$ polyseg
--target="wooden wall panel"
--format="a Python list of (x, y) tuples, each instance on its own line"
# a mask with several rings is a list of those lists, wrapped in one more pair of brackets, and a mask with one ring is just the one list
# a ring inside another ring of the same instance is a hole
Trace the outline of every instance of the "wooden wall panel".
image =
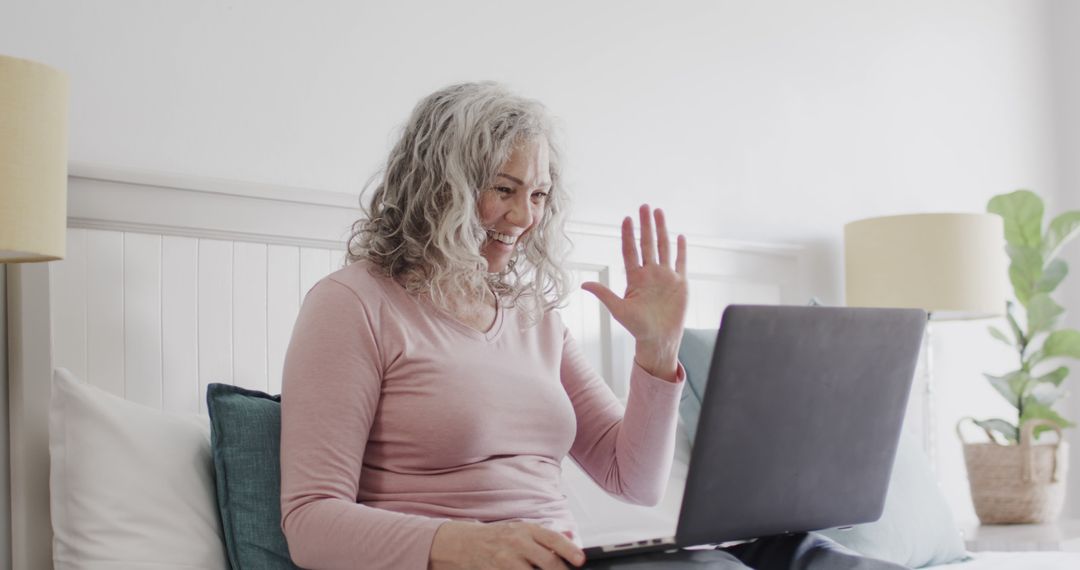
[(586, 281), (604, 282), (604, 272), (602, 268), (583, 265), (575, 267), (572, 273), (573, 279), (572, 290), (567, 307), (561, 311), (564, 320), (593, 369), (611, 383), (610, 353), (603, 348), (605, 334), (602, 325), (602, 320), (608, 318), (606, 311), (594, 295), (579, 288), (580, 284)]
[(234, 259), (233, 272), (234, 278), (232, 296), (234, 323), (232, 334), (233, 358), (233, 384), (262, 392), (267, 390), (267, 280), (267, 245), (237, 241), (233, 245)]
[(198, 240), (190, 237), (164, 236), (162, 243), (162, 320), (163, 408), (169, 411), (195, 413), (200, 412), (198, 330), (198, 278), (199, 272), (198, 251)]
[(87, 314), (86, 381), (120, 397), (126, 397), (124, 386), (124, 278), (123, 233), (115, 231), (88, 231), (86, 244), (87, 282)]
[(124, 384), (126, 396), (129, 400), (160, 409), (163, 405), (162, 381), (161, 268), (161, 236), (129, 232), (123, 234), (124, 270), (123, 278), (124, 304), (123, 318), (124, 326), (123, 350), (124, 356)]
[[(72, 307), (59, 312), (64, 323), (77, 322), (82, 309), (95, 330), (122, 330), (119, 342), (100, 338), (95, 349), (76, 326), (66, 326), (67, 336), (58, 333), (58, 354), (77, 372), (79, 359), (94, 350), (122, 355), (120, 366), (109, 369), (100, 356), (85, 368), (96, 381), (129, 399), (175, 411), (205, 413), (205, 386), (211, 382), (226, 382), (272, 393), (280, 393), (282, 367), (293, 325), (304, 296), (317, 281), (338, 268), (345, 250), (145, 234), (74, 229), (69, 259), (57, 264), (56, 303)], [(605, 283), (620, 295), (625, 291), (625, 277), (621, 265), (576, 261), (572, 264), (573, 290), (561, 315), (594, 369), (606, 379), (619, 397), (626, 398), (633, 355), (633, 339), (594, 296), (578, 288), (586, 279)], [(692, 273), (688, 328), (717, 328), (723, 308), (730, 303), (782, 303), (782, 285), (722, 274)], [(78, 270), (93, 263), (79, 255), (80, 248), (100, 261), (93, 277), (85, 276), (86, 287), (79, 287)], [(119, 287), (109, 285), (108, 271), (121, 271)], [(120, 321), (110, 320), (102, 307), (121, 311)], [(600, 244), (597, 240), (576, 239), (596, 251)]]
[(206, 386), (211, 383), (233, 383), (233, 289), (233, 242), (200, 238), (198, 260), (198, 345), (199, 399), (200, 413), (206, 410), (205, 398)]
[(329, 250), (304, 247), (300, 249), (300, 270), (299, 297), (301, 304), (307, 293), (314, 284), (331, 272), (331, 258)]
[(302, 295), (344, 258), (344, 251), (129, 232), (73, 228), (68, 233), (68, 258), (52, 264), (51, 298), (57, 365), (70, 369), (76, 376), (130, 400), (169, 411), (205, 414), (205, 386), (212, 382), (231, 383), (276, 394), (280, 392), (283, 362)]
[(300, 303), (300, 276), (299, 247), (271, 245), (268, 247), (267, 314), (268, 391), (272, 394), (279, 394), (281, 390), (281, 377), (284, 359)]
[[(625, 401), (629, 392), (629, 376), (633, 365), (634, 349), (633, 337), (612, 317), (605, 312), (605, 316), (609, 329), (605, 335), (607, 339), (606, 343), (610, 354), (610, 383), (616, 396)], [(608, 287), (621, 296), (625, 293), (626, 285), (626, 275), (620, 258), (619, 265), (611, 265), (607, 268), (608, 282)]]
[(690, 304), (686, 324), (687, 328), (715, 329), (719, 327), (724, 308), (730, 304), (778, 304), (782, 302), (780, 287), (774, 284), (759, 283), (725, 277), (720, 277), (699, 275), (692, 278), (690, 284)]
[(339, 250), (331, 249), (327, 251), (330, 259), (330, 265), (328, 273), (331, 273), (345, 267), (345, 260), (348, 253), (343, 249)]
[(66, 257), (62, 260), (49, 263), (54, 286), (50, 287), (50, 302), (53, 309), (51, 313), (51, 326), (55, 353), (54, 366), (66, 368), (73, 373), (75, 377), (85, 382), (87, 378), (87, 339), (86, 335), (87, 317), (87, 264), (86, 251), (88, 230), (80, 229), (69, 229), (66, 238)]

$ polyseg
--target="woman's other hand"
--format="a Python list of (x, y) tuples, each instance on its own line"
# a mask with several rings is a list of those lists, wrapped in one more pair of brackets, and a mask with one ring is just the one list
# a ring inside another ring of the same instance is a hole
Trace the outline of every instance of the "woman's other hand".
[(622, 222), (622, 251), (627, 279), (627, 289), (621, 298), (602, 283), (594, 282), (583, 283), (582, 288), (596, 296), (604, 304), (615, 319), (627, 329), (636, 341), (635, 361), (650, 374), (672, 381), (676, 378), (678, 349), (681, 339), (688, 302), (688, 282), (686, 276), (686, 238), (681, 234), (677, 238), (675, 259), (671, 259), (670, 246), (664, 214), (660, 208), (651, 213), (649, 205), (642, 205), (639, 211), (641, 224), (640, 251), (635, 243), (633, 221), (628, 215)]
[(578, 546), (562, 534), (535, 524), (518, 522), (496, 523), (487, 524), (455, 521), (450, 521), (441, 525), (436, 532), (431, 550), (429, 570), (488, 569), (529, 570), (536, 567), (545, 570), (568, 570), (565, 560), (579, 567), (584, 563), (584, 553)]

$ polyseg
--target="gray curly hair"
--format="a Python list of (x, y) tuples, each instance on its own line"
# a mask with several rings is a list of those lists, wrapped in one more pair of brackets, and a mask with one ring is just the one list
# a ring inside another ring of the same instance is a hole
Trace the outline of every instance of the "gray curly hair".
[[(552, 121), (542, 103), (515, 95), (493, 81), (449, 85), (418, 102), (383, 168), (364, 189), (376, 183), (367, 206), (360, 205), (364, 215), (353, 224), (345, 265), (366, 259), (413, 294), (427, 294), (440, 307), (447, 310), (456, 299), (483, 295), (488, 286), (496, 292), (504, 306), (521, 306), (532, 323), (538, 321), (546, 311), (562, 305), (568, 294), (569, 278), (563, 263), (570, 244), (565, 228), (569, 199), (562, 185), (558, 150), (554, 142)], [(487, 236), (478, 212), (479, 196), (490, 187), (498, 171), (518, 144), (542, 138), (548, 142), (551, 187), (539, 222), (519, 243), (507, 268), (500, 273), (488, 273), (486, 260), (480, 253)]]

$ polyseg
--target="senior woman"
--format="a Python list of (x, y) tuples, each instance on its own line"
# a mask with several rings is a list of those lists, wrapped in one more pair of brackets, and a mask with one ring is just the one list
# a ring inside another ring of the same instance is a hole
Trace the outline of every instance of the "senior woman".
[[(350, 238), (347, 265), (313, 285), (304, 299), (285, 359), (282, 390), (281, 489), (282, 528), (294, 561), (305, 568), (433, 569), (454, 568), (563, 568), (584, 563), (572, 515), (560, 487), (560, 463), (568, 453), (605, 491), (629, 502), (652, 505), (660, 500), (672, 462), (678, 403), (685, 375), (677, 357), (687, 305), (686, 242), (682, 235), (671, 246), (663, 212), (641, 206), (639, 239), (630, 216), (622, 221), (622, 252), (629, 284), (621, 297), (597, 282), (583, 284), (635, 338), (636, 348), (626, 409), (588, 364), (554, 308), (567, 297), (569, 282), (564, 269), (566, 199), (550, 122), (543, 107), (489, 82), (450, 86), (423, 99), (413, 111)], [(728, 552), (712, 551), (713, 568), (745, 568)]]

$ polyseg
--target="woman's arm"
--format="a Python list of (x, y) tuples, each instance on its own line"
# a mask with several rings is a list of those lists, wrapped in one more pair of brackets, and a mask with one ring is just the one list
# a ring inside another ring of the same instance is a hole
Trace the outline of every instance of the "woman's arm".
[(622, 226), (622, 252), (627, 278), (627, 288), (622, 298), (600, 283), (586, 282), (581, 287), (594, 294), (636, 340), (636, 351), (630, 381), (630, 393), (625, 413), (607, 386), (587, 365), (574, 341), (565, 332), (561, 374), (563, 383), (573, 402), (578, 421), (578, 430), (571, 454), (592, 478), (610, 493), (633, 502), (655, 505), (661, 499), (673, 457), (678, 405), (685, 374), (677, 359), (688, 301), (688, 285), (686, 277), (686, 239), (680, 235), (672, 258), (664, 214), (643, 204), (639, 212), (641, 225), (640, 252), (635, 241), (632, 219), (624, 218)]
[(594, 372), (568, 331), (564, 331), (564, 345), (561, 368), (561, 379), (574, 407), (577, 423), (577, 431), (570, 455), (593, 480), (610, 494), (631, 503), (655, 506), (662, 498), (673, 461), (679, 402), (685, 377), (683, 367), (677, 363), (673, 382), (650, 374), (637, 363), (632, 368), (630, 378), (630, 392), (625, 410), (601, 376)]
[(294, 563), (306, 568), (426, 569), (434, 534), (445, 520), (404, 514), (364, 506), (356, 502), (366, 444), (379, 401), (382, 375), (382, 360), (370, 317), (356, 294), (342, 283), (326, 277), (309, 291), (299, 313), (283, 365), (281, 461), (281, 525)]

